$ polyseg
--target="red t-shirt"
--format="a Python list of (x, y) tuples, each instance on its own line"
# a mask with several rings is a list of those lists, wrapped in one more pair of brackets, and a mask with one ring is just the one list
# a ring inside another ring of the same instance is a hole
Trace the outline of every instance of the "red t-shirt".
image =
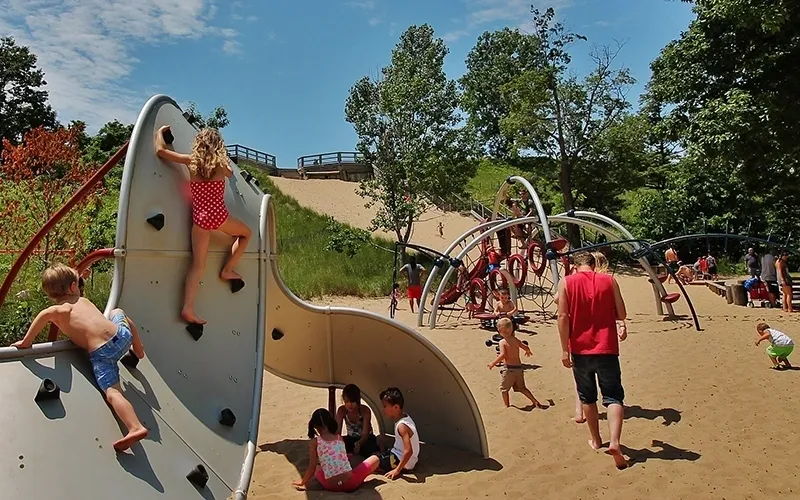
[(490, 265), (499, 265), (500, 257), (498, 252), (497, 251), (493, 249), (489, 249), (487, 253), (488, 261)]
[(570, 329), (569, 344), (570, 352), (574, 354), (619, 354), (619, 344), (616, 328), (616, 315), (612, 275), (587, 271), (581, 271), (565, 277), (570, 317)]

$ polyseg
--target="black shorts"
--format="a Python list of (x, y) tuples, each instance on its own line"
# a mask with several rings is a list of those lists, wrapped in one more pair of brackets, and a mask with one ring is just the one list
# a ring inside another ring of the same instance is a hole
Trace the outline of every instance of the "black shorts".
[(708, 270), (708, 274), (713, 275), (717, 275), (717, 266), (709, 266)]
[(778, 282), (776, 281), (765, 281), (765, 283), (767, 287), (768, 293), (775, 294), (775, 295), (779, 294), (779, 289)]
[(602, 404), (607, 407), (611, 404), (623, 404), (624, 398), (624, 391), (621, 381), (621, 370), (618, 355), (609, 354), (595, 355), (586, 355), (572, 354), (573, 368), (573, 373), (581, 403), (591, 405), (597, 402), (598, 395), (597, 388), (598, 383), (603, 397)]
[(671, 262), (667, 263), (667, 265), (672, 272), (675, 273), (679, 270), (680, 267), (678, 262)]
[[(365, 458), (370, 456), (379, 452), (379, 447), (377, 443), (377, 439), (374, 434), (370, 434), (370, 436), (363, 442), (358, 454), (359, 455)], [(354, 453), (354, 445), (360, 439), (357, 437), (347, 435), (343, 437), (347, 453)]]

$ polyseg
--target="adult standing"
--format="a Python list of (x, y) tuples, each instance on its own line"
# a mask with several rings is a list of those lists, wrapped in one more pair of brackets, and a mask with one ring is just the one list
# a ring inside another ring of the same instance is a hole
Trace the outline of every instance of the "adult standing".
[(408, 283), (407, 291), (411, 312), (414, 313), (414, 302), (416, 302), (419, 307), (421, 296), (421, 278), (425, 268), (416, 262), (416, 256), (411, 256), (408, 263), (403, 266), (400, 270), (401, 273), (406, 275)]
[(781, 253), (779, 258), (775, 264), (777, 277), (782, 293), (782, 310), (785, 312), (793, 312), (793, 293), (792, 278), (788, 269), (788, 252), (784, 250)]
[(761, 278), (766, 284), (770, 300), (770, 302), (774, 305), (778, 303), (778, 298), (779, 290), (775, 259), (770, 248), (767, 247), (761, 261)]
[(760, 260), (758, 256), (755, 251), (755, 249), (751, 247), (745, 257), (745, 261), (748, 271), (749, 275), (751, 278), (760, 276), (761, 271), (760, 264), (761, 266)]
[[(591, 437), (589, 444), (595, 451), (603, 446), (600, 434), (597, 402), (598, 396), (597, 385), (599, 384), (603, 404), (607, 409), (610, 437), (610, 443), (607, 453), (613, 457), (616, 467), (623, 470), (628, 465), (620, 450), (620, 439), (624, 416), (624, 389), (622, 385), (619, 358), (619, 341), (624, 341), (627, 336), (625, 323), (626, 309), (617, 281), (609, 274), (595, 272), (595, 258), (591, 253), (581, 252), (574, 255), (573, 260), (576, 271), (559, 282), (558, 291), (558, 326), (562, 350), (562, 365), (572, 369), (577, 389)], [(622, 321), (618, 334), (617, 320)]]
[(665, 260), (669, 269), (672, 273), (668, 273), (667, 283), (671, 283), (672, 279), (672, 274), (677, 273), (680, 266), (680, 260), (677, 252), (674, 247), (671, 244), (665, 252)]

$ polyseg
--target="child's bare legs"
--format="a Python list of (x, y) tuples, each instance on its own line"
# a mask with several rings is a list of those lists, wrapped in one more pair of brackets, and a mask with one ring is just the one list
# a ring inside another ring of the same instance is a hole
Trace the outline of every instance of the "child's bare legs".
[(192, 260), (185, 279), (184, 304), (181, 313), (182, 318), (190, 323), (205, 324), (206, 321), (197, 316), (194, 309), (194, 304), (200, 280), (204, 272), (211, 233), (207, 230), (203, 229), (196, 225), (193, 225), (191, 234), (192, 240)]
[(627, 467), (627, 462), (623, 456), (620, 449), (620, 439), (624, 417), (624, 407), (620, 404), (610, 404), (607, 409), (607, 416), (609, 425), (610, 437), (609, 448), (607, 453), (611, 455), (614, 460), (616, 467), (620, 469)]
[(225, 264), (219, 275), (221, 279), (226, 280), (242, 279), (241, 275), (234, 270), (234, 269), (247, 247), (251, 234), (250, 228), (239, 219), (233, 217), (229, 217), (218, 229), (224, 233), (235, 238), (234, 242), (231, 249), (231, 255)]
[[(136, 326), (132, 319), (126, 315), (125, 316), (127, 321), (132, 335), (132, 349), (135, 355), (140, 359), (144, 358), (144, 348)], [(123, 310), (119, 308), (112, 310), (111, 316), (113, 317), (118, 314), (125, 314)]]
[(118, 451), (124, 451), (148, 435), (148, 430), (142, 425), (129, 401), (125, 398), (121, 392), (119, 382), (113, 386), (109, 387), (105, 392), (107, 402), (126, 427), (128, 432), (124, 437), (113, 444), (114, 448)]
[(503, 401), (505, 407), (508, 408), (510, 407), (510, 400), (508, 391), (501, 391), (501, 393)]
[(786, 357), (781, 357), (783, 358), (778, 358), (778, 361), (782, 363), (787, 368), (792, 368), (792, 366), (788, 360), (788, 358)]
[[(526, 387), (524, 388), (523, 388), (519, 391), (529, 399), (534, 407), (537, 408), (544, 408), (542, 404), (536, 399), (530, 390)], [(507, 397), (507, 392), (506, 395)]]

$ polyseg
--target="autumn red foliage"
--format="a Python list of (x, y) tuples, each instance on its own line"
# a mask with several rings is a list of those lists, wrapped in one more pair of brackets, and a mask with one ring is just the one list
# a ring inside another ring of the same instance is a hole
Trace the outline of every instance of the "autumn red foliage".
[[(97, 166), (82, 162), (79, 140), (84, 131), (82, 124), (73, 127), (50, 130), (39, 127), (26, 133), (21, 144), (16, 145), (4, 140), (3, 149), (0, 159), (0, 246), (7, 248), (23, 248), (30, 239), (83, 183)], [(52, 251), (74, 249), (83, 254), (83, 238), (86, 227), (90, 221), (85, 209), (87, 205), (98, 202), (99, 191), (95, 190), (75, 207), (43, 240), (38, 253), (43, 264), (48, 263), (54, 255)]]

